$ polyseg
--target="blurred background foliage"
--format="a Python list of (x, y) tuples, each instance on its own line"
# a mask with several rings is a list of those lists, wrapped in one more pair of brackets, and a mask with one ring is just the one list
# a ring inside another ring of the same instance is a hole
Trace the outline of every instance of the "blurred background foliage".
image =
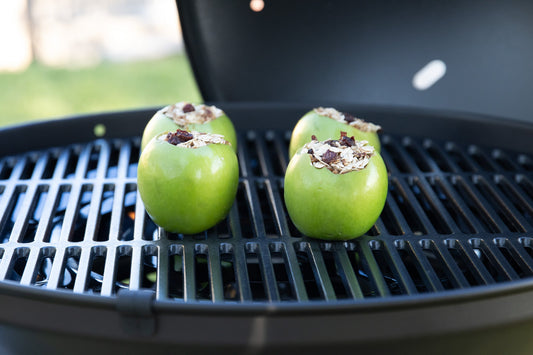
[(0, 125), (9, 125), (34, 120), (42, 120), (86, 113), (162, 106), (179, 101), (202, 101), (184, 51), (175, 0), (10, 0), (0, 2)]

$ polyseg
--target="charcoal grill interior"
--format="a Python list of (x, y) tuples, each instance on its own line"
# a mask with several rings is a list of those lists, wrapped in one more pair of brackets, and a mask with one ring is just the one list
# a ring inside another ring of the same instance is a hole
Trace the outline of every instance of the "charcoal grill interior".
[(288, 161), (287, 152), (290, 130), (250, 130), (239, 131), (240, 183), (235, 203), (228, 217), (211, 230), (195, 235), (178, 235), (159, 230), (147, 215), (136, 189), (136, 171), (139, 154), (139, 136), (95, 140), (4, 156), (0, 162), (0, 280), (51, 290), (115, 297), (120, 290), (153, 289), (157, 300), (191, 303), (199, 302), (220, 303), (335, 301), (361, 302), (368, 299), (444, 292), (531, 278), (533, 274), (533, 154), (518, 151), (430, 137), (414, 137), (385, 132), (382, 136), (383, 154), (390, 176), (390, 187), (385, 209), (376, 224), (364, 237), (345, 242), (328, 242), (306, 238), (296, 229), (288, 217), (283, 200), (283, 177)]
[[(301, 236), (287, 216), (282, 197), (290, 128), (313, 104), (225, 103), (220, 105), (238, 126), (240, 181), (236, 200), (227, 218), (212, 229), (196, 235), (171, 234), (159, 229), (146, 214), (136, 188), (136, 168), (139, 155), (140, 135), (154, 109), (77, 117), (8, 128), (0, 131), (4, 144), (0, 165), (0, 304), (8, 305), (0, 315), (1, 343), (20, 352), (40, 350), (46, 354), (81, 346), (83, 353), (123, 350), (125, 340), (131, 353), (173, 349), (209, 353), (215, 346), (222, 354), (249, 349), (271, 351), (303, 349), (311, 353), (325, 350), (334, 342), (337, 349), (350, 349), (355, 344), (373, 353), (395, 350), (397, 338), (414, 354), (418, 344), (432, 344), (435, 334), (448, 334), (438, 350), (443, 354), (467, 348), (479, 349), (479, 338), (484, 339), (482, 349), (501, 352), (506, 341), (514, 341), (515, 348), (531, 349), (527, 334), (533, 315), (533, 239), (533, 152), (529, 143), (533, 128), (525, 123), (455, 113), (350, 105), (334, 105), (345, 111), (354, 112), (385, 127), (382, 137), (383, 154), (389, 173), (390, 188), (384, 212), (366, 236), (346, 242), (326, 242)], [(95, 126), (106, 125), (106, 137), (95, 137)], [(21, 341), (31, 336), (33, 343)]]

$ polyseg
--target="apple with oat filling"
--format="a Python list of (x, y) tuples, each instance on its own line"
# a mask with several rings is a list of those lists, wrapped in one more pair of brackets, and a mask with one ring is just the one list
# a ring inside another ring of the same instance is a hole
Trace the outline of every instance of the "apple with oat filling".
[(349, 137), (354, 136), (356, 140), (365, 140), (379, 152), (381, 148), (378, 132), (381, 128), (380, 126), (355, 117), (350, 114), (341, 112), (333, 108), (328, 108), (318, 107), (308, 112), (298, 121), (293, 130), (291, 137), (289, 148), (289, 157), (292, 157), (298, 149), (308, 142), (311, 135), (315, 135), (318, 140), (324, 140), (333, 137), (338, 137), (341, 131), (345, 131)]
[(175, 104), (167, 106), (156, 112), (145, 127), (141, 143), (141, 150), (143, 150), (152, 138), (162, 133), (176, 130), (177, 129), (207, 133), (211, 133), (223, 135), (226, 140), (231, 143), (233, 150), (237, 152), (237, 138), (235, 129), (229, 117), (220, 109), (214, 106), (209, 106), (201, 104), (196, 104), (180, 102)]
[(388, 190), (388, 174), (381, 155), (367, 141), (358, 141), (342, 132), (339, 140), (318, 141), (315, 136), (293, 156), (287, 168), (284, 183), (284, 197), (288, 213), (295, 226), (306, 236), (326, 240), (346, 240), (361, 236), (371, 228), (379, 217), (384, 206)]
[(152, 139), (142, 152), (139, 160), (137, 180), (139, 192), (147, 213), (157, 225), (170, 232), (188, 234), (198, 233), (214, 226), (227, 215), (235, 199), (239, 180), (239, 171), (237, 157), (230, 145), (221, 135), (178, 130), (170, 133), (164, 133)]

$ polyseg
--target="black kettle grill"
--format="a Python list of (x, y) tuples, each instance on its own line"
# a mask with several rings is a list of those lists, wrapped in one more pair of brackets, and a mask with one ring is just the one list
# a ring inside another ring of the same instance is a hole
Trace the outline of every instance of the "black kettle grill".
[[(177, 2), (186, 45), (204, 99), (225, 109), (238, 129), (240, 176), (237, 198), (227, 218), (212, 229), (196, 235), (171, 234), (160, 229), (148, 218), (136, 188), (136, 173), (142, 129), (157, 108), (82, 116), (0, 129), (0, 344), (2, 353), (110, 353), (278, 354), (300, 352), (314, 353), (415, 354), (530, 354), (533, 350), (533, 160), (533, 105), (527, 96), (532, 88), (531, 6), (523, 2), (427, 3), (296, 1), (266, 1), (262, 12), (251, 12), (248, 1), (181, 1)], [(326, 242), (305, 237), (292, 224), (283, 205), (283, 182), (291, 129), (302, 114), (316, 106), (333, 106), (382, 125), (382, 152), (390, 175), (390, 189), (382, 216), (365, 236), (345, 242)], [(412, 76), (435, 58), (446, 64), (446, 73), (428, 89), (413, 88)], [(103, 124), (106, 135), (96, 137)]]

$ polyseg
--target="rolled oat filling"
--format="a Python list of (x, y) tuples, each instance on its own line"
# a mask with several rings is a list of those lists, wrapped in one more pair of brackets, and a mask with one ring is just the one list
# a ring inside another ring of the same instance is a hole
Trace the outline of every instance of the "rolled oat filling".
[(177, 124), (181, 126), (186, 126), (189, 124), (202, 124), (213, 120), (223, 115), (225, 113), (215, 106), (209, 106), (201, 104), (195, 104), (184, 102), (180, 102), (175, 104), (164, 107), (161, 111), (165, 116), (173, 120)]
[(222, 135), (207, 133), (196, 132), (194, 131), (190, 132), (183, 130), (178, 129), (176, 132), (170, 132), (166, 135), (162, 135), (157, 139), (163, 140), (171, 144), (182, 147), (195, 149), (211, 144), (221, 144), (232, 145), (227, 141), (226, 141)]
[(341, 112), (333, 108), (328, 108), (318, 107), (313, 110), (318, 114), (330, 118), (339, 122), (347, 124), (356, 128), (364, 132), (378, 132), (381, 128), (381, 126), (371, 123), (359, 118), (357, 118), (350, 114)]
[(303, 146), (310, 156), (312, 166), (319, 169), (326, 168), (336, 174), (344, 174), (353, 171), (363, 170), (368, 164), (375, 151), (374, 147), (369, 145), (367, 141), (358, 141), (351, 137), (347, 137), (345, 132), (341, 132), (341, 138), (338, 140), (317, 141), (315, 136), (312, 137), (312, 141)]

